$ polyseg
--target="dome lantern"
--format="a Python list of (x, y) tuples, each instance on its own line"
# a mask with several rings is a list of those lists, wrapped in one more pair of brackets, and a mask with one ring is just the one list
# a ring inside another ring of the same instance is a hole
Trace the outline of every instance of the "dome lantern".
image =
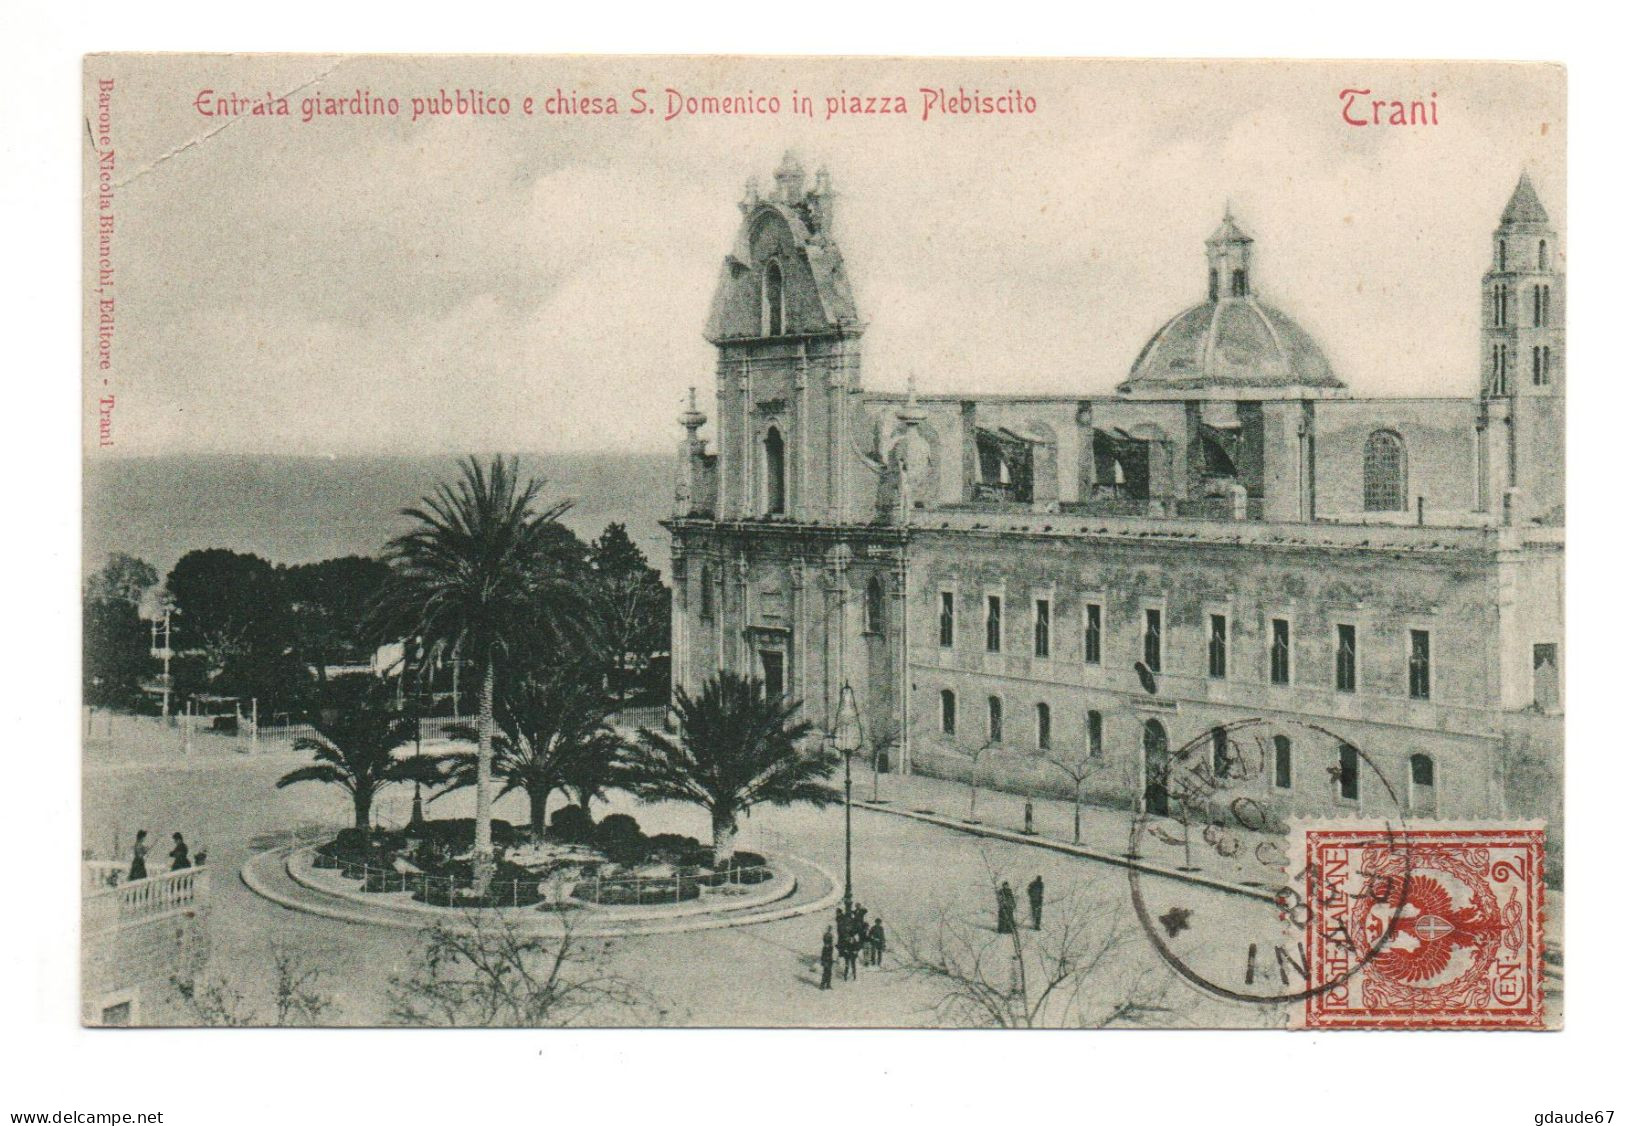
[(1214, 303), (1225, 297), (1246, 299), (1250, 293), (1250, 253), (1253, 240), (1236, 225), (1227, 201), (1221, 224), (1206, 241), (1208, 268), (1208, 301)]

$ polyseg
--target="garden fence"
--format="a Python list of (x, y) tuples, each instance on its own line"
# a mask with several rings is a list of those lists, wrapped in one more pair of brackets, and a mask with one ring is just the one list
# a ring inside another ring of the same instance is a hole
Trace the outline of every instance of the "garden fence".
[[(529, 907), (546, 901), (550, 887), (563, 892), (563, 898), (604, 906), (677, 904), (699, 898), (707, 889), (760, 884), (772, 878), (772, 869), (766, 865), (737, 865), (718, 870), (700, 868), (678, 869), (669, 875), (607, 876), (597, 873), (564, 879), (546, 875), (529, 878), (493, 879), (483, 904), (489, 906)], [(438, 906), (473, 905), (472, 878), (432, 875), (319, 854), (315, 856), (315, 867), (338, 871), (343, 878), (361, 880), (363, 891), (380, 893), (403, 892), (420, 901)], [(309, 842), (290, 832), (291, 848)]]

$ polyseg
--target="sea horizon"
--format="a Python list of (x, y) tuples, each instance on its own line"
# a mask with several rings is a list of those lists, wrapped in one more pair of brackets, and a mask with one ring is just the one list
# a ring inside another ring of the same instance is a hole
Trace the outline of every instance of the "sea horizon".
[[(81, 563), (87, 575), (101, 566), (113, 551), (144, 558), (163, 576), (189, 551), (216, 547), (260, 555), (274, 564), (290, 565), (349, 555), (377, 556), (389, 539), (410, 524), (399, 512), (456, 475), (463, 454), (244, 454), (203, 452), (178, 454), (91, 455), (83, 459)], [(522, 473), (545, 477), (544, 502), (570, 498), (574, 503), (561, 521), (587, 541), (597, 537), (610, 522), (620, 522), (664, 578), (669, 570), (669, 541), (657, 522), (670, 514), (675, 472), (672, 454), (605, 451), (589, 453), (518, 453)]]

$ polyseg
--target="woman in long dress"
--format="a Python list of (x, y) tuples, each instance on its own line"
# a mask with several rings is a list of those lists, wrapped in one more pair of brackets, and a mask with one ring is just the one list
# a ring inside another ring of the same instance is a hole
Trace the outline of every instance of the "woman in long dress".
[(128, 876), (129, 881), (145, 879), (148, 875), (145, 860), (146, 855), (149, 847), (146, 841), (147, 832), (143, 829), (137, 832), (132, 849), (132, 859)]
[(1014, 933), (1016, 929), (1015, 921), (1016, 903), (1015, 895), (1008, 882), (1002, 882), (996, 893), (997, 907), (997, 931), (1002, 934)]
[(189, 850), (180, 832), (175, 832), (173, 836), (174, 846), (169, 854), (172, 860), (172, 872), (192, 867), (189, 855)]

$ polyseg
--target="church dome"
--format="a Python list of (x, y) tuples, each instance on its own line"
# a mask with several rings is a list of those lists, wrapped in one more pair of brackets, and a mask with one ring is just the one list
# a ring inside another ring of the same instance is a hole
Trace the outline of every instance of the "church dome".
[(1209, 299), (1178, 314), (1157, 330), (1141, 350), (1126, 380), (1116, 388), (1120, 394), (1156, 397), (1199, 397), (1206, 389), (1231, 397), (1255, 398), (1334, 394), (1345, 391), (1316, 342), (1302, 327), (1278, 310), (1256, 299), (1251, 293), (1250, 258), (1252, 239), (1241, 232), (1227, 210), (1221, 225), (1207, 241)]
[(1130, 394), (1203, 389), (1268, 389), (1274, 391), (1302, 388), (1334, 390), (1343, 388), (1317, 344), (1307, 332), (1281, 312), (1252, 298), (1226, 298), (1188, 308), (1163, 325), (1143, 347), (1119, 393)]

